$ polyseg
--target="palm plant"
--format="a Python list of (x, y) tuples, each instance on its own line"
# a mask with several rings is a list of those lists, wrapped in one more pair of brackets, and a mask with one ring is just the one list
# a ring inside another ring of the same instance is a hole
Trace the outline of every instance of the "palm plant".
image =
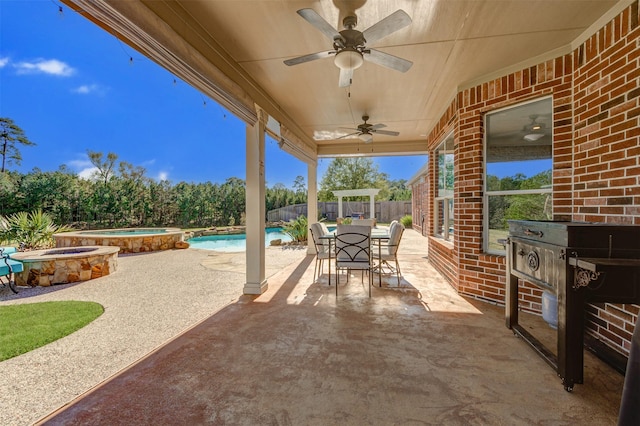
[(295, 219), (291, 219), (288, 223), (283, 226), (283, 232), (291, 237), (294, 242), (306, 242), (307, 240), (308, 221), (305, 215), (300, 215)]
[(411, 228), (412, 226), (412, 217), (411, 215), (408, 215), (404, 216), (399, 220), (405, 228)]
[(9, 216), (5, 217), (0, 216), (0, 243), (15, 243), (25, 249), (32, 249), (52, 247), (54, 243), (53, 235), (57, 233), (72, 231), (72, 227), (65, 225), (60, 226), (55, 224), (51, 216), (39, 209), (30, 213), (24, 212), (19, 212)]

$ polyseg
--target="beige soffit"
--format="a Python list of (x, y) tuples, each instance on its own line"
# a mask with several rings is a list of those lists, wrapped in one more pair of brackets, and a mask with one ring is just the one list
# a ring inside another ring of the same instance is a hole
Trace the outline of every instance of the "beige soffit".
[(369, 196), (374, 197), (379, 193), (380, 189), (374, 188), (365, 188), (367, 189), (362, 189), (340, 190), (332, 190), (331, 192), (336, 196), (340, 197), (361, 196)]
[(419, 180), (419, 179), (427, 174), (429, 170), (429, 161), (427, 160), (425, 164), (407, 181), (406, 186), (410, 186)]
[(170, 27), (156, 15), (148, 11), (145, 5), (136, 1), (115, 1), (109, 2), (85, 0), (61, 0), (66, 4), (80, 14), (104, 29), (138, 50), (142, 53), (219, 103), (248, 124), (253, 125), (257, 122), (257, 116), (252, 99), (242, 88), (222, 73), (201, 54), (193, 49)]
[(323, 141), (318, 143), (318, 157), (328, 158), (339, 157), (367, 156), (422, 155), (428, 154), (428, 148), (425, 140), (398, 140), (378, 141), (375, 134), (374, 139), (372, 143), (364, 143), (355, 137), (351, 139), (343, 139), (339, 144), (327, 143)]
[(317, 156), (315, 152), (302, 141), (292, 132), (282, 124), (280, 126), (280, 134), (279, 147), (283, 150), (294, 156), (300, 160), (312, 165), (317, 163)]

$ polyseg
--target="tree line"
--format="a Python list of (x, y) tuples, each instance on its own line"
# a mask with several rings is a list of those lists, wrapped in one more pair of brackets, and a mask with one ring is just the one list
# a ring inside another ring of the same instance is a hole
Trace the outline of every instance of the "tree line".
[[(236, 177), (227, 178), (223, 183), (193, 183), (181, 182), (174, 184), (165, 180), (158, 181), (148, 177), (144, 168), (118, 159), (118, 154), (87, 150), (87, 155), (95, 171), (89, 179), (81, 177), (64, 165), (55, 171), (43, 171), (37, 168), (28, 173), (6, 170), (6, 166), (20, 164), (22, 158), (20, 148), (35, 145), (11, 119), (0, 117), (0, 215), (7, 216), (21, 212), (41, 211), (51, 216), (56, 223), (70, 225), (79, 228), (103, 228), (149, 226), (175, 226), (183, 228), (243, 225), (245, 220), (245, 181)], [(377, 165), (369, 158), (336, 158), (330, 164), (321, 181), (318, 196), (320, 201), (337, 200), (330, 190), (345, 189), (380, 188), (377, 200), (411, 200), (411, 195), (404, 180), (390, 181), (387, 175), (378, 171)], [(265, 189), (266, 211), (295, 204), (307, 203), (307, 190), (304, 177), (296, 176), (291, 189), (279, 183)]]
[[(224, 183), (191, 183), (183, 182), (173, 185), (168, 181), (156, 181), (145, 176), (144, 169), (121, 163), (118, 171), (107, 179), (83, 179), (63, 166), (55, 171), (43, 171), (36, 169), (26, 174), (11, 171), (0, 173), (0, 215), (5, 216), (20, 212), (42, 211), (51, 215), (56, 223), (69, 224), (77, 228), (92, 228), (176, 226), (184, 228), (195, 227), (228, 226), (244, 224), (245, 212), (245, 181), (236, 177), (227, 178)], [(306, 201), (306, 192), (291, 190), (278, 184), (266, 189), (266, 202), (268, 210)]]
[[(489, 219), (489, 228), (494, 229), (508, 229), (508, 220), (552, 220), (552, 205), (550, 193), (530, 194), (521, 194), (513, 193), (508, 195), (489, 197), (488, 215)], [(550, 187), (552, 183), (552, 170), (546, 170), (528, 178), (523, 173), (517, 173), (513, 176), (500, 178), (492, 175), (487, 175), (487, 190), (492, 191), (512, 191), (537, 189)]]

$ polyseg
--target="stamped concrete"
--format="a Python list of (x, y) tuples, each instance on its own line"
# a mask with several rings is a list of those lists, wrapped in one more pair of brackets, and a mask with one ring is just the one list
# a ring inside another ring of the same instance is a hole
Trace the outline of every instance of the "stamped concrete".
[[(312, 255), (286, 267), (269, 279), (269, 291), (257, 297), (243, 296), (77, 400), (43, 420), (44, 424), (84, 425), (89, 424), (212, 424), (399, 425), (414, 424), (481, 425), (580, 424), (615, 425), (624, 377), (586, 352), (585, 381), (568, 394), (554, 371), (504, 325), (503, 308), (458, 296), (427, 263), (425, 239), (413, 231), (406, 231), (401, 245), (402, 287), (376, 286), (370, 299), (359, 274), (341, 282), (338, 298), (324, 276), (314, 284)], [(529, 323), (534, 332), (549, 333), (547, 325), (534, 316)]]

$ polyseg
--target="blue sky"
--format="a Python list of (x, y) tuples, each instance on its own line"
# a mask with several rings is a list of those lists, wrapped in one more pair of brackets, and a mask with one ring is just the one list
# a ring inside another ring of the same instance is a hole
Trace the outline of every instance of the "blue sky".
[[(22, 166), (8, 168), (26, 173), (36, 167), (44, 171), (53, 170), (64, 164), (79, 174), (86, 174), (90, 166), (86, 154), (86, 150), (117, 153), (118, 159), (146, 169), (148, 177), (178, 182), (222, 182), (229, 177), (245, 178), (245, 124), (223, 108), (136, 51), (63, 5), (63, 14), (58, 13), (58, 3), (52, 0), (0, 0), (0, 116), (12, 119), (37, 146), (21, 148)], [(279, 149), (275, 141), (269, 139), (266, 145), (266, 178), (268, 187), (280, 183), (290, 187), (296, 176), (301, 175), (306, 179), (307, 165)], [(388, 174), (391, 179), (409, 179), (425, 164), (426, 156), (407, 157), (374, 157), (380, 171)], [(331, 159), (324, 159), (319, 161), (318, 180), (322, 177)]]

